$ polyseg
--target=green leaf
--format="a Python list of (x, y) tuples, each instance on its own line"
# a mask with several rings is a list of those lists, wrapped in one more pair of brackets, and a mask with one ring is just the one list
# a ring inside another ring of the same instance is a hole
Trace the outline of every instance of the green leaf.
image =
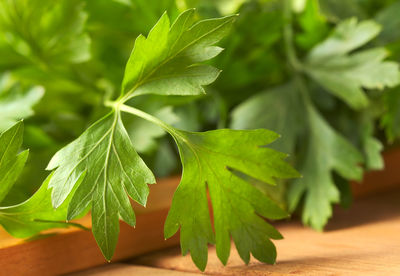
[(350, 208), (353, 200), (352, 195), (351, 185), (348, 180), (345, 179), (336, 174), (333, 174), (333, 178), (336, 185), (340, 193), (340, 206), (344, 208)]
[[(233, 130), (223, 129), (203, 133), (175, 130), (171, 132), (178, 145), (183, 165), (183, 174), (181, 182), (174, 196), (172, 205), (165, 224), (165, 238), (171, 237), (181, 228), (181, 246), (183, 255), (190, 251), (192, 259), (199, 269), (204, 270), (207, 262), (208, 249), (206, 244), (216, 242), (217, 254), (222, 263), (226, 264), (230, 251), (230, 239), (231, 235), (242, 259), (248, 264), (251, 252), (258, 260), (269, 263), (274, 263), (276, 256), (275, 248), (269, 239), (278, 239), (282, 236), (262, 218), (277, 219), (287, 217), (287, 213), (280, 209), (277, 205), (258, 189), (232, 172), (236, 171), (275, 186), (277, 178), (291, 178), (299, 176), (297, 172), (284, 161), (286, 155), (264, 146), (279, 138), (276, 133), (266, 130)], [(210, 194), (214, 219), (215, 237), (211, 226), (207, 196), (207, 189)]]
[(171, 27), (170, 22), (166, 13), (162, 16), (156, 25), (151, 30), (147, 38), (141, 35), (136, 39), (134, 48), (126, 66), (125, 75), (123, 80), (122, 89), (123, 94), (125, 94), (124, 99), (143, 94), (182, 95), (191, 95), (204, 94), (204, 90), (202, 86), (212, 83), (218, 76), (220, 71), (211, 66), (198, 64), (201, 62), (211, 59), (220, 53), (222, 49), (213, 45), (219, 41), (229, 30), (235, 16), (232, 16), (216, 19), (203, 20), (194, 24), (195, 19), (194, 10), (187, 10), (178, 17)]
[[(92, 209), (92, 231), (97, 242), (107, 260), (111, 259), (116, 246), (119, 230), (119, 217), (131, 226), (135, 226), (135, 216), (129, 200), (129, 196), (142, 205), (146, 204), (149, 189), (147, 184), (155, 183), (154, 176), (136, 152), (122, 123), (119, 112), (113, 111), (95, 123), (73, 142), (57, 152), (48, 165), (48, 170), (55, 170), (54, 174), (50, 181), (49, 186), (52, 190), (52, 201), (55, 208), (61, 205), (74, 188), (76, 188), (68, 208), (68, 219), (72, 219), (84, 211), (90, 204)], [(79, 183), (81, 176), (83, 180)]]
[(22, 120), (0, 135), (0, 203), (1, 203), (12, 187), (20, 175), (23, 169), (28, 156), (29, 151), (27, 150), (20, 153), (19, 152), (23, 139), (23, 125)]
[[(0, 207), (0, 224), (12, 235), (19, 238), (25, 238), (36, 234), (45, 229), (61, 227), (66, 227), (69, 225), (63, 222), (55, 222), (65, 220), (66, 216), (68, 203), (70, 198), (68, 198), (62, 206), (56, 210), (52, 207), (50, 193), (47, 187), (51, 174), (43, 184), (41, 188), (30, 198), (25, 202), (12, 206)], [(24, 167), (29, 152), (26, 150), (18, 154), (20, 148), (22, 143), (23, 135), (23, 124), (21, 120), (12, 127), (0, 135), (0, 202), (2, 201), (14, 184), (17, 179), (20, 175)]]
[[(348, 141), (343, 134), (344, 130), (340, 132), (333, 129), (325, 119), (316, 111), (314, 104), (304, 99), (309, 91), (300, 91), (300, 83), (292, 82), (258, 94), (250, 98), (234, 109), (232, 119), (232, 126), (236, 128), (248, 128), (261, 127), (270, 129), (282, 134), (282, 142), (273, 143), (271, 147), (287, 152), (293, 153), (295, 165), (299, 168), (303, 178), (295, 180), (289, 185), (290, 189), (288, 197), (288, 202), (291, 212), (299, 205), (304, 195), (305, 201), (303, 212), (303, 222), (321, 231), (331, 215), (331, 204), (339, 202), (341, 196), (346, 197), (346, 202), (351, 195), (345, 188), (349, 179), (359, 179), (362, 175), (362, 169), (358, 166), (365, 161), (367, 167), (371, 169), (378, 169), (383, 163), (380, 155), (381, 145), (373, 136), (373, 129), (368, 126), (372, 119), (366, 123), (356, 116), (353, 110), (350, 115), (342, 111), (339, 115), (335, 113), (335, 119), (340, 120), (345, 119), (346, 126), (352, 135)], [(365, 159), (361, 154), (352, 144), (349, 140), (359, 145), (364, 154)], [(338, 172), (341, 177), (332, 177), (333, 172)], [(343, 189), (343, 193), (339, 193), (338, 186)], [(351, 172), (345, 171), (346, 167), (350, 168)]]
[(44, 230), (54, 228), (64, 228), (69, 226), (69, 224), (65, 222), (69, 200), (69, 198), (57, 209), (53, 209), (51, 201), (51, 194), (48, 189), (48, 185), (51, 175), (44, 181), (44, 182), (37, 192), (30, 198), (23, 203), (12, 206), (0, 207), (0, 223), (8, 233), (15, 237), (22, 238), (26, 238), (38, 234)]
[(232, 112), (232, 118), (231, 127), (234, 129), (247, 129), (266, 128), (282, 135), (282, 138), (272, 144), (271, 147), (286, 153), (293, 154), (298, 136), (303, 130), (304, 126), (303, 114), (304, 110), (299, 104), (301, 101), (297, 90), (291, 83), (277, 87), (273, 88), (267, 91), (259, 93), (240, 104)]
[(6, 89), (1, 91), (0, 92), (0, 131), (8, 128), (15, 124), (19, 120), (30, 117), (34, 114), (32, 107), (38, 103), (44, 94), (44, 89), (41, 87), (34, 87), (24, 91), (17, 83), (10, 88), (0, 87)]
[(326, 89), (344, 101), (351, 107), (355, 109), (359, 109), (368, 106), (368, 99), (362, 88), (371, 89), (382, 89), (395, 86), (400, 82), (400, 76), (398, 64), (394, 62), (384, 61), (388, 54), (384, 48), (374, 48), (353, 53), (350, 52), (364, 45), (379, 34), (380, 26), (373, 21), (363, 21), (358, 23), (356, 19), (352, 18), (341, 22), (327, 39), (312, 49), (307, 58), (305, 66), (305, 70), (312, 78)]
[(380, 140), (374, 137), (374, 129), (372, 121), (364, 123), (362, 130), (362, 140), (365, 157), (365, 164), (367, 169), (372, 170), (380, 170), (384, 168), (384, 161), (382, 155), (383, 145)]
[(315, 229), (322, 230), (327, 221), (332, 215), (331, 203), (338, 203), (340, 199), (340, 195), (332, 176), (333, 170), (345, 179), (361, 180), (363, 169), (359, 166), (363, 161), (363, 157), (359, 151), (343, 137), (331, 128), (312, 106), (308, 106), (307, 116), (309, 124), (309, 135), (303, 161), (300, 164), (300, 171), (304, 178), (296, 180), (292, 183), (288, 196), (289, 198), (289, 207), (292, 212), (295, 209), (304, 195), (304, 205), (302, 215), (303, 223), (309, 225)]
[(331, 35), (325, 40), (316, 46), (309, 55), (309, 60), (318, 60), (331, 58), (337, 56), (341, 56), (345, 55), (369, 42), (379, 34), (381, 28), (378, 24), (371, 20), (367, 20), (358, 22), (356, 18), (350, 18), (339, 23), (336, 27)]

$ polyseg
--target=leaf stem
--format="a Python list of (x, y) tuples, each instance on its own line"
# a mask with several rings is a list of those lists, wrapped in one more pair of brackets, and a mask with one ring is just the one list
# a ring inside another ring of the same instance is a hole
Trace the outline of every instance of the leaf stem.
[(57, 221), (49, 220), (39, 219), (35, 219), (32, 221), (43, 223), (52, 223), (65, 225), (75, 227), (83, 230), (88, 231), (91, 229), (81, 224), (67, 221)]
[(285, 48), (285, 52), (290, 66), (293, 72), (294, 77), (294, 81), (301, 95), (305, 105), (308, 110), (313, 107), (312, 102), (310, 98), (308, 89), (303, 76), (301, 72), (304, 72), (304, 68), (302, 64), (299, 60), (297, 56), (293, 41), (292, 13), (292, 0), (284, 0), (283, 16), (285, 23), (283, 31), (283, 35)]
[(292, 5), (292, 0), (284, 0), (283, 17), (285, 23), (283, 31), (283, 34), (285, 50), (289, 64), (295, 72), (300, 72), (303, 70), (301, 62), (298, 60), (295, 49), (293, 45), (293, 40), (292, 17), (292, 13), (291, 9)]
[(118, 107), (119, 110), (139, 117), (156, 124), (162, 128), (167, 132), (173, 136), (175, 137), (177, 136), (181, 136), (176, 130), (176, 129), (171, 126), (158, 118), (141, 110), (124, 104), (120, 104)]

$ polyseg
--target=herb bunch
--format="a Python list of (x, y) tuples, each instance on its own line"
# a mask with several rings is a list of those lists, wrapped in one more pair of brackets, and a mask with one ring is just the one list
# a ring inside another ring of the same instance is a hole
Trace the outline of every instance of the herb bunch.
[[(51, 1), (5, 0), (0, 3), (0, 185), (0, 223), (11, 235), (24, 238), (34, 235), (45, 229), (75, 225), (69, 221), (91, 212), (93, 234), (106, 259), (111, 260), (118, 238), (120, 218), (133, 227), (136, 223), (130, 199), (145, 206), (149, 192), (148, 184), (155, 184), (157, 177), (183, 172), (164, 227), (166, 239), (180, 231), (182, 253), (190, 253), (195, 264), (203, 271), (207, 265), (207, 244), (216, 244), (217, 255), (224, 264), (228, 261), (232, 237), (241, 258), (248, 264), (251, 254), (262, 262), (275, 263), (276, 251), (271, 239), (283, 238), (266, 220), (286, 218), (290, 212), (299, 211), (304, 223), (321, 231), (332, 214), (332, 204), (351, 205), (350, 180), (361, 180), (364, 171), (384, 168), (381, 152), (386, 141), (393, 142), (399, 135), (399, 44), (400, 40), (399, 1), (352, 0), (338, 3), (329, 0), (283, 1), (244, 0), (226, 1), (189, 0), (183, 1), (101, 0), (95, 1), (73, 0)], [(210, 216), (209, 200), (213, 208)]]

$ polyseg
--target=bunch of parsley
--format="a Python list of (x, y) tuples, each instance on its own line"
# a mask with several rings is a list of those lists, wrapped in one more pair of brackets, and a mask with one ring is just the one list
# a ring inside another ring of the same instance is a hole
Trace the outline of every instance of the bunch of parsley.
[[(302, 1), (266, 2), (254, 1), (242, 6), (242, 28), (246, 27), (246, 15), (256, 20), (255, 14), (265, 13), (277, 25), (275, 35), (263, 36), (265, 41), (252, 40), (245, 32), (235, 33), (239, 42), (242, 38), (246, 43), (237, 43), (237, 55), (230, 55), (242, 66), (253, 66), (250, 57), (243, 54), (248, 44), (253, 43), (267, 53), (259, 55), (272, 61), (265, 63), (260, 71), (269, 74), (256, 80), (249, 78), (241, 84), (236, 83), (235, 88), (255, 94), (249, 98), (241, 98), (234, 104), (230, 124), (231, 128), (268, 128), (281, 134), (282, 138), (272, 146), (291, 155), (291, 161), (304, 177), (287, 184), (285, 191), (280, 191), (282, 200), (291, 212), (299, 208), (304, 223), (321, 231), (332, 214), (332, 204), (339, 203), (347, 207), (351, 202), (350, 180), (361, 181), (364, 170), (375, 170), (384, 168), (381, 152), (385, 141), (393, 141), (398, 134), (397, 114), (399, 107), (397, 91), (400, 77), (396, 46), (400, 38), (400, 33), (396, 28), (399, 24), (396, 14), (400, 6), (398, 1), (379, 1), (348, 1), (344, 2), (308, 0)], [(232, 84), (234, 74), (225, 74), (221, 77)], [(220, 86), (221, 93), (225, 93), (224, 86)], [(272, 14), (281, 19), (274, 20)], [(382, 134), (385, 129), (387, 138)], [(252, 28), (259, 24), (251, 24)]]
[[(383, 127), (390, 142), (400, 135), (400, 99), (398, 95), (400, 24), (395, 12), (400, 11), (400, 1), (347, 1), (338, 5), (338, 1), (188, 0), (184, 1), (102, 0), (91, 1), (77, 0), (5, 0), (0, 2), (0, 202), (0, 224), (15, 237), (29, 237), (45, 229), (69, 226), (67, 222), (91, 211), (93, 235), (105, 257), (111, 260), (118, 238), (120, 218), (133, 227), (136, 223), (130, 198), (145, 206), (149, 190), (148, 185), (156, 182), (155, 177), (182, 172), (182, 180), (176, 191), (164, 230), (165, 237), (169, 238), (180, 230), (182, 253), (189, 252), (198, 267), (204, 271), (207, 261), (207, 244), (216, 244), (218, 257), (225, 265), (228, 260), (232, 238), (241, 257), (247, 264), (251, 254), (260, 261), (274, 263), (277, 256), (271, 239), (283, 238), (265, 219), (287, 218), (288, 211), (301, 210), (304, 223), (321, 230), (331, 215), (333, 203), (349, 204), (351, 196), (348, 181), (361, 179), (364, 170), (384, 168), (381, 153), (384, 136), (377, 131)], [(289, 160), (302, 176), (284, 161), (289, 153)], [(208, 200), (212, 205), (212, 220)], [(239, 17), (230, 15), (239, 12)]]

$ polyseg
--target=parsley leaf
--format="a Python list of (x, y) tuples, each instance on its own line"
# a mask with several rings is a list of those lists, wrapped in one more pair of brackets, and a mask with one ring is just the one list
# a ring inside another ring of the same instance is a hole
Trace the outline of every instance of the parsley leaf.
[(302, 215), (303, 223), (307, 224), (318, 230), (322, 230), (328, 219), (332, 214), (331, 203), (338, 203), (340, 199), (340, 195), (331, 175), (333, 170), (346, 179), (361, 180), (363, 169), (359, 166), (363, 161), (363, 157), (358, 150), (343, 137), (333, 130), (329, 125), (314, 108), (311, 104), (307, 104), (307, 116), (309, 127), (309, 135), (307, 143), (307, 149), (304, 154), (304, 158), (300, 164), (300, 171), (304, 177), (303, 179), (295, 180), (292, 184), (288, 195), (289, 199), (289, 207), (292, 212), (299, 203), (302, 196), (304, 195), (305, 199)]
[[(50, 193), (47, 187), (51, 174), (46, 180), (38, 191), (30, 198), (24, 202), (16, 205), (4, 207), (0, 207), (0, 223), (11, 235), (21, 238), (25, 238), (37, 234), (41, 231), (50, 228), (65, 227), (69, 224), (57, 221), (65, 220), (69, 198), (61, 207), (56, 210), (52, 207)], [(23, 122), (20, 121), (0, 135), (0, 202), (3, 200), (21, 173), (23, 169), (28, 156), (29, 151), (27, 150), (18, 153), (22, 143), (23, 135)]]
[(372, 39), (377, 36), (380, 31), (380, 26), (373, 21), (363, 21), (358, 23), (356, 19), (352, 18), (344, 21), (339, 24), (328, 38), (313, 48), (307, 58), (304, 67), (306, 72), (326, 89), (344, 101), (351, 107), (357, 109), (365, 107), (368, 103), (368, 98), (361, 88), (374, 89), (382, 89), (395, 86), (400, 82), (400, 76), (397, 63), (388, 61), (383, 61), (388, 55), (387, 51), (383, 48), (374, 48), (351, 53), (350, 52), (364, 45)]
[(34, 112), (32, 111), (33, 106), (37, 104), (40, 100), (44, 94), (44, 89), (41, 87), (33, 87), (29, 89), (25, 90), (17, 83), (12, 84), (10, 87), (7, 87), (7, 75), (4, 75), (2, 81), (6, 83), (0, 86), (0, 131), (5, 130), (15, 124), (19, 120), (32, 116)]
[(23, 123), (20, 121), (12, 127), (0, 135), (0, 203), (4, 199), (21, 173), (27, 159), (29, 151), (28, 150), (18, 153), (22, 143), (23, 135)]
[[(304, 99), (297, 82), (293, 82), (262, 92), (250, 98), (234, 109), (232, 119), (232, 126), (236, 128), (267, 128), (282, 133), (282, 142), (275, 145), (276, 149), (296, 153), (295, 150), (300, 143), (303, 150), (295, 155), (292, 161), (297, 165), (303, 178), (294, 180), (289, 186), (288, 201), (290, 211), (294, 211), (304, 195), (305, 202), (302, 214), (304, 223), (309, 225), (316, 229), (321, 230), (328, 220), (332, 213), (331, 203), (339, 203), (340, 197), (337, 180), (333, 178), (333, 171), (337, 172), (342, 178), (343, 183), (350, 179), (361, 179), (363, 169), (358, 166), (363, 163), (364, 159), (360, 152), (342, 135), (332, 128), (329, 124), (317, 111), (313, 103)], [(363, 145), (365, 149), (367, 162), (371, 167), (380, 167), (381, 159), (376, 156), (380, 149), (380, 143), (370, 136), (370, 130), (363, 133)], [(280, 114), (279, 117), (286, 120), (276, 120), (274, 116), (265, 114), (266, 109), (271, 114)]]
[(47, 229), (68, 227), (70, 225), (65, 221), (69, 199), (57, 209), (53, 209), (51, 202), (51, 194), (48, 189), (48, 185), (51, 175), (50, 175), (35, 194), (30, 198), (24, 202), (16, 205), (4, 207), (0, 207), (0, 223), (5, 229), (8, 232), (12, 235), (19, 238), (26, 238), (38, 234), (42, 231)]
[[(282, 138), (272, 144), (271, 147), (278, 150), (291, 154), (293, 154), (296, 146), (297, 138), (304, 129), (303, 109), (299, 104), (301, 100), (295, 86), (291, 83), (289, 83), (257, 94), (251, 97), (236, 107), (231, 113), (232, 118), (231, 127), (234, 129), (245, 129), (266, 128), (274, 131), (282, 135)], [(278, 117), (282, 119), (279, 120), (275, 119)]]
[(194, 25), (194, 10), (188, 10), (180, 15), (170, 29), (168, 15), (164, 14), (148, 35), (147, 40), (143, 35), (137, 38), (131, 55), (127, 63), (123, 81), (121, 97), (114, 103), (109, 104), (114, 110), (98, 121), (88, 129), (76, 140), (59, 151), (50, 162), (47, 169), (55, 171), (49, 183), (52, 193), (52, 201), (55, 208), (59, 207), (75, 188), (68, 210), (68, 219), (72, 219), (91, 206), (92, 210), (92, 230), (96, 240), (106, 259), (110, 260), (114, 252), (118, 237), (120, 217), (131, 226), (135, 226), (135, 217), (128, 196), (145, 206), (149, 190), (147, 184), (155, 183), (155, 177), (136, 152), (122, 123), (120, 112), (120, 106), (132, 96), (151, 93), (158, 94), (194, 94), (203, 93), (202, 85), (212, 82), (220, 72), (210, 66), (192, 64), (209, 59), (221, 52), (220, 48), (212, 45), (219, 41), (226, 32), (233, 21), (233, 17), (200, 21)]
[[(165, 226), (165, 235), (167, 239), (181, 229), (181, 247), (184, 254), (190, 251), (192, 259), (199, 269), (204, 270), (207, 262), (208, 243), (216, 243), (218, 257), (225, 265), (229, 257), (230, 247), (230, 236), (233, 237), (236, 247), (242, 259), (248, 264), (251, 252), (258, 260), (269, 263), (274, 263), (276, 256), (275, 248), (270, 239), (280, 239), (281, 235), (270, 225), (261, 218), (278, 219), (287, 217), (287, 213), (282, 210), (271, 200), (254, 186), (235, 175), (232, 171), (236, 171), (270, 184), (276, 185), (276, 178), (288, 178), (299, 177), (298, 173), (282, 160), (287, 156), (264, 146), (276, 140), (279, 135), (267, 130), (233, 130), (224, 129), (201, 133), (176, 130), (171, 132), (178, 145), (183, 165), (183, 174), (181, 182), (174, 196), (173, 202)], [(211, 226), (208, 206), (207, 189), (210, 195), (213, 208), (214, 219), (215, 237)]]
[(361, 136), (365, 158), (365, 163), (366, 169), (371, 170), (380, 170), (384, 168), (384, 161), (381, 153), (383, 149), (383, 145), (381, 141), (374, 137), (373, 133), (374, 129), (373, 122), (374, 121), (370, 120), (363, 123), (361, 131), (362, 131)]
[(204, 20), (194, 24), (194, 9), (182, 13), (171, 26), (167, 14), (164, 14), (150, 32), (147, 38), (141, 35), (136, 39), (134, 48), (128, 61), (122, 86), (125, 100), (131, 97), (146, 94), (177, 95), (190, 95), (205, 94), (204, 90), (202, 86), (212, 83), (218, 76), (220, 71), (209, 65), (199, 65), (198, 63), (212, 58), (219, 54), (222, 50), (221, 48), (213, 45), (219, 41), (229, 30), (235, 16), (230, 16), (218, 19), (214, 19)]
[[(92, 212), (92, 227), (93, 233), (105, 257), (110, 260), (115, 249), (119, 231), (119, 216), (131, 226), (135, 226), (135, 216), (128, 195), (142, 205), (146, 204), (149, 191), (147, 184), (155, 183), (154, 176), (136, 152), (122, 123), (119, 112), (114, 111), (99, 120), (88, 129), (76, 140), (62, 149), (53, 157), (48, 166), (48, 170), (56, 169), (49, 183), (49, 188), (52, 188), (52, 201), (55, 208), (59, 207), (71, 192), (75, 186), (77, 186), (68, 208), (68, 219), (72, 219), (81, 213), (91, 204)], [(77, 182), (83, 176), (82, 183)]]

